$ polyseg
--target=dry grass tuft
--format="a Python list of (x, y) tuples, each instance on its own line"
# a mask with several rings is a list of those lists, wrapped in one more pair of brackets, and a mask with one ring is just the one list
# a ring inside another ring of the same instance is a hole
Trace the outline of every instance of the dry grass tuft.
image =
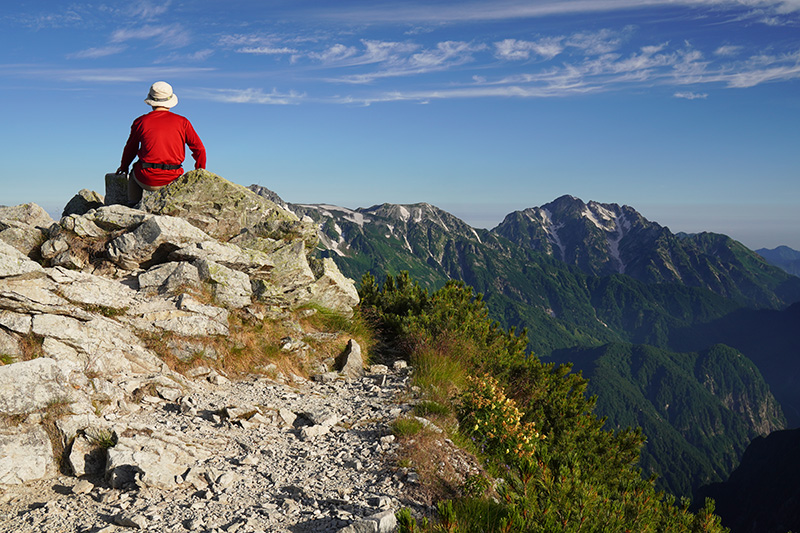
[[(204, 338), (184, 337), (169, 332), (143, 335), (146, 346), (157, 354), (172, 369), (181, 373), (198, 366), (212, 367), (230, 377), (241, 377), (251, 374), (265, 374), (271, 377), (280, 373), (287, 375), (295, 374), (306, 377), (315, 370), (321, 362), (333, 359), (344, 350), (349, 339), (354, 338), (362, 347), (363, 353), (368, 354), (372, 344), (372, 332), (356, 317), (350, 319), (321, 308), (304, 308), (281, 318), (256, 319), (260, 310), (258, 305), (254, 305), (251, 313), (239, 310), (231, 311), (229, 318), (230, 335)], [(188, 344), (202, 347), (195, 355), (186, 360), (185, 354), (179, 358), (174, 347)], [(294, 350), (283, 350), (286, 339), (305, 342), (306, 348)]]
[(400, 443), (399, 457), (401, 458), (399, 465), (412, 468), (419, 475), (419, 484), (407, 486), (414, 499), (430, 506), (439, 501), (461, 497), (464, 493), (465, 484), (471, 477), (483, 474), (477, 459), (471, 454), (459, 448), (443, 434), (424, 429), (412, 436), (397, 436)]
[(21, 336), (19, 344), (21, 353), (21, 361), (29, 361), (44, 356), (44, 352), (42, 347), (44, 339), (44, 337), (31, 332), (25, 335)]

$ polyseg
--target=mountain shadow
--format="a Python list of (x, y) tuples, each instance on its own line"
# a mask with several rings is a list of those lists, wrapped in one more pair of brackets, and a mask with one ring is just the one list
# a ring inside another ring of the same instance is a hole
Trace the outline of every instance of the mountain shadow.
[(731, 474), (727, 481), (701, 487), (695, 494), (695, 506), (700, 507), (707, 497), (716, 501), (716, 514), (722, 518), (722, 523), (734, 533), (784, 533), (788, 531), (800, 531), (800, 453), (800, 428), (775, 432), (765, 437), (758, 437), (747, 447), (740, 464)]

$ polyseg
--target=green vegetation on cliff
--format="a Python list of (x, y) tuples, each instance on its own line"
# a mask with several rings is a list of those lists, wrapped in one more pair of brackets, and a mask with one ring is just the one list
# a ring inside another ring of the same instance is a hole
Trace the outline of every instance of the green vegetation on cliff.
[[(489, 317), (486, 303), (462, 282), (450, 282), (431, 294), (403, 273), (396, 277), (388, 276), (381, 286), (369, 275), (361, 281), (362, 311), (379, 326), (385, 342), (412, 359), (416, 382), (430, 403), (436, 405), (437, 420), (451, 436), (479, 460), (485, 475), (468, 477), (461, 487), (452, 488), (450, 501), (440, 503), (437, 531), (676, 531), (723, 531), (710, 504), (696, 514), (688, 511), (685, 504), (677, 505), (673, 498), (657, 492), (652, 480), (643, 479), (637, 462), (644, 437), (637, 429), (605, 430), (604, 421), (593, 414), (594, 399), (586, 396), (587, 381), (567, 365), (546, 364), (526, 354), (526, 332), (505, 331)], [(419, 524), (405, 512), (401, 521), (401, 531), (431, 530), (431, 525)]]
[(691, 495), (694, 489), (704, 484), (722, 480), (734, 468), (749, 442), (756, 437), (784, 427), (785, 421), (781, 410), (755, 365), (737, 351), (724, 345), (717, 345), (695, 353), (676, 353), (644, 345), (611, 344), (600, 347), (557, 351), (547, 360), (557, 363), (572, 363), (589, 381), (588, 392), (597, 396), (597, 410), (606, 416), (611, 427), (641, 427), (648, 438), (642, 452), (641, 466), (645, 472), (659, 475), (657, 486), (678, 495)]

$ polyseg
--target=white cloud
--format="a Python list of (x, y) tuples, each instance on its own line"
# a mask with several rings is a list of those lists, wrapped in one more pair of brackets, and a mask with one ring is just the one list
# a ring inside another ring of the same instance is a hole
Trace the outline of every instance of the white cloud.
[(743, 48), (742, 46), (728, 45), (724, 45), (719, 47), (714, 51), (714, 55), (719, 56), (725, 57), (738, 55)]
[(169, 9), (172, 0), (165, 0), (157, 2), (145, 1), (140, 0), (131, 4), (129, 13), (135, 17), (140, 17), (144, 19), (153, 19), (165, 14)]
[(628, 27), (621, 33), (607, 29), (603, 29), (595, 32), (580, 32), (572, 35), (566, 39), (565, 45), (579, 49), (590, 55), (604, 55), (618, 50), (632, 31), (632, 27)]
[(191, 42), (191, 34), (181, 26), (172, 24), (160, 26), (152, 25), (148, 25), (137, 28), (120, 29), (113, 32), (111, 37), (111, 41), (117, 43), (135, 40), (154, 41), (155, 45), (176, 48), (184, 46)]
[(118, 54), (125, 50), (127, 47), (123, 45), (110, 45), (105, 47), (91, 48), (66, 55), (69, 59), (93, 59)]
[(258, 47), (244, 47), (237, 50), (237, 52), (241, 53), (259, 55), (279, 55), (296, 54), (298, 50), (281, 46), (280, 48), (265, 46), (260, 46)]
[(308, 56), (324, 63), (329, 63), (341, 61), (353, 57), (358, 53), (358, 49), (356, 48), (337, 43), (338, 44), (333, 45), (321, 52), (312, 52)]
[(482, 45), (474, 45), (465, 42), (451, 41), (447, 41), (438, 43), (435, 49), (426, 50), (412, 55), (409, 61), (409, 66), (413, 68), (426, 70), (454, 63), (459, 64), (469, 61), (471, 52), (483, 49)]
[(433, 4), (426, 2), (398, 2), (391, 6), (384, 3), (349, 9), (338, 6), (327, 10), (316, 10), (310, 15), (318, 18), (359, 23), (446, 24), (536, 18), (560, 15), (574, 15), (598, 13), (635, 9), (653, 9), (680, 6), (690, 8), (702, 8), (711, 7), (717, 10), (730, 10), (740, 12), (742, 7), (749, 8), (753, 13), (751, 17), (758, 15), (767, 23), (771, 17), (783, 22), (786, 16), (794, 15), (800, 12), (800, 2), (796, 0), (541, 0), (537, 1), (511, 0), (496, 0), (492, 2), (473, 0), (446, 4)]
[(378, 79), (418, 75), (436, 71), (441, 71), (473, 61), (473, 52), (486, 49), (486, 45), (469, 43), (461, 41), (446, 41), (438, 43), (433, 48), (423, 49), (418, 45), (413, 43), (400, 43), (364, 40), (365, 49), (363, 53), (355, 56), (341, 65), (351, 67), (379, 63), (379, 69), (372, 72), (355, 74), (332, 78), (328, 81), (357, 84), (370, 83)]
[(305, 94), (292, 91), (285, 93), (281, 93), (274, 89), (270, 92), (264, 92), (263, 89), (249, 88), (247, 89), (223, 89), (191, 90), (187, 92), (194, 97), (227, 103), (246, 104), (279, 105), (287, 105), (300, 103), (305, 98)]
[(50, 81), (61, 81), (73, 83), (88, 82), (105, 82), (109, 83), (124, 82), (138, 82), (150, 84), (154, 79), (183, 78), (194, 76), (204, 76), (216, 69), (205, 67), (147, 67), (113, 68), (76, 69), (56, 68), (48, 68), (35, 65), (15, 65), (4, 68), (4, 74), (26, 78), (43, 79)]
[(549, 60), (557, 56), (563, 51), (562, 37), (551, 37), (541, 39), (537, 41), (528, 41), (513, 39), (505, 39), (502, 41), (494, 43), (497, 56), (503, 59), (510, 60), (526, 60), (530, 58), (531, 53), (535, 54)]
[(706, 99), (709, 95), (706, 93), (684, 92), (677, 92), (672, 95), (676, 98), (691, 100), (700, 99)]

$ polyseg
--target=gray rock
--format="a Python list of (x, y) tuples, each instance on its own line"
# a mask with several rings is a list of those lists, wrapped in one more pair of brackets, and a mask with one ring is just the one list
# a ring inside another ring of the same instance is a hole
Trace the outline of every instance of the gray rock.
[(137, 329), (148, 331), (156, 331), (161, 330), (174, 332), (179, 335), (191, 337), (204, 336), (225, 335), (229, 333), (228, 319), (229, 315), (228, 311), (219, 307), (201, 304), (188, 295), (182, 294), (175, 299), (144, 302), (129, 309), (127, 321)]
[(128, 328), (116, 321), (100, 316), (95, 316), (85, 322), (68, 316), (42, 314), (33, 316), (33, 332), (44, 337), (57, 340), (76, 350), (85, 362), (85, 370), (107, 376), (128, 373), (145, 373), (163, 371), (166, 367), (154, 354), (145, 348), (141, 341)]
[(60, 366), (55, 360), (48, 358), (38, 358), (32, 360), (19, 362), (9, 365), (0, 366), (0, 414), (15, 415), (31, 413), (46, 408), (50, 403), (68, 400), (72, 397), (71, 390), (67, 377)]
[(72, 488), (72, 494), (86, 494), (92, 491), (95, 486), (87, 480), (83, 479), (77, 482)]
[(350, 379), (357, 379), (364, 376), (364, 364), (361, 352), (361, 347), (353, 338), (349, 342), (345, 350), (336, 360), (336, 368), (346, 377)]
[(113, 488), (122, 488), (134, 483), (162, 489), (174, 489), (184, 481), (183, 476), (195, 463), (209, 458), (210, 452), (194, 443), (182, 440), (178, 436), (154, 432), (148, 428), (142, 428), (142, 433), (131, 436), (120, 436), (115, 446), (108, 449), (108, 456), (106, 466), (106, 477)]
[[(22, 351), (18, 339), (4, 330), (0, 328), (0, 357), (6, 359), (10, 359), (14, 361), (18, 360), (22, 355)], [(2, 312), (0, 312), (0, 320), (2, 317)]]
[(319, 407), (317, 408), (305, 411), (301, 414), (313, 425), (333, 426), (341, 420), (341, 417), (326, 407)]
[(297, 417), (295, 413), (288, 409), (284, 408), (280, 408), (278, 412), (280, 419), (286, 427), (292, 427), (294, 424)]
[(47, 234), (45, 230), (16, 221), (6, 221), (0, 220), (0, 240), (10, 245), (28, 257), (36, 259), (39, 255), (39, 251), (42, 244), (47, 238)]
[(339, 529), (339, 533), (378, 533), (378, 525), (376, 521), (370, 520), (360, 520), (343, 528)]
[(152, 216), (142, 211), (128, 207), (124, 205), (107, 205), (96, 210), (92, 216), (96, 225), (108, 231), (114, 231), (126, 229), (133, 229), (144, 221)]
[(147, 219), (130, 233), (126, 233), (110, 242), (107, 249), (108, 255), (113, 261), (123, 268), (132, 270), (146, 264), (164, 262), (170, 253), (191, 243), (197, 242), (208, 241), (210, 237), (183, 219), (167, 216), (155, 216)]
[(313, 224), (302, 224), (296, 216), (270, 201), (243, 187), (205, 170), (194, 170), (188, 172), (162, 189), (144, 197), (141, 206), (143, 210), (156, 214), (179, 216), (218, 240), (225, 242), (241, 234), (245, 228), (258, 228), (258, 233), (263, 237), (281, 239), (290, 232), (300, 237), (314, 238), (316, 232)]
[(201, 280), (211, 284), (215, 299), (222, 304), (235, 308), (244, 307), (252, 303), (252, 291), (249, 277), (244, 273), (204, 259), (200, 259), (195, 262)]
[(397, 522), (395, 514), (393, 510), (387, 510), (370, 516), (366, 519), (376, 523), (378, 533), (389, 533), (394, 532), (397, 526)]
[(130, 306), (136, 293), (129, 287), (123, 283), (98, 276), (74, 271), (61, 267), (56, 267), (48, 271), (49, 277), (58, 284), (58, 292), (70, 301), (80, 304), (94, 306), (100, 306), (111, 309), (121, 310)]
[(341, 313), (347, 316), (352, 316), (354, 307), (359, 303), (359, 298), (354, 281), (343, 276), (331, 258), (323, 258), (323, 274), (310, 286), (307, 301)]
[(54, 458), (51, 442), (45, 430), (38, 426), (24, 426), (13, 431), (0, 430), (0, 484), (14, 485), (48, 477), (53, 473)]
[(73, 214), (82, 215), (93, 209), (100, 207), (104, 204), (104, 200), (102, 196), (95, 192), (87, 189), (81, 189), (65, 206), (62, 213), (62, 218)]
[(0, 310), (0, 325), (1, 325), (10, 330), (25, 335), (31, 331), (32, 325), (32, 319), (30, 315), (6, 310)]
[(148, 520), (144, 515), (127, 513), (123, 512), (116, 515), (114, 518), (115, 523), (120, 526), (138, 529), (146, 529), (148, 525)]
[(42, 274), (43, 270), (41, 265), (33, 261), (20, 251), (4, 241), (0, 240), (0, 278), (15, 276)]
[(198, 357), (215, 360), (219, 357), (216, 348), (212, 345), (200, 340), (178, 339), (170, 339), (167, 343), (167, 347), (172, 355), (182, 361), (187, 362)]
[(53, 236), (42, 244), (40, 248), (40, 253), (43, 259), (52, 259), (68, 251), (69, 249), (69, 244), (66, 235), (63, 233), (58, 233)]
[(274, 266), (271, 257), (263, 252), (251, 249), (243, 249), (231, 243), (221, 243), (217, 241), (207, 241), (192, 244), (172, 252), (170, 259), (174, 261), (190, 261), (205, 260), (220, 264), (231, 269), (242, 271), (252, 278), (265, 278)]
[(94, 223), (94, 222), (90, 217), (76, 214), (70, 214), (62, 218), (59, 224), (64, 230), (80, 237), (99, 238), (104, 236), (106, 232)]
[(100, 474), (104, 471), (106, 458), (104, 449), (84, 435), (78, 435), (73, 441), (69, 452), (68, 461), (73, 473), (77, 478), (86, 475), (96, 475)]
[(0, 223), (6, 223), (9, 221), (16, 221), (26, 225), (44, 229), (49, 228), (54, 222), (51, 216), (42, 208), (34, 203), (27, 203), (16, 206), (4, 207), (0, 207)]
[(0, 309), (22, 314), (50, 313), (68, 315), (80, 319), (87, 320), (91, 318), (91, 314), (76, 306), (57, 294), (58, 285), (49, 278), (37, 277), (30, 279), (23, 277), (0, 279)]
[(308, 262), (303, 242), (295, 241), (276, 250), (269, 255), (275, 266), (269, 276), (268, 281), (273, 285), (280, 288), (280, 292), (288, 292), (302, 287), (306, 287), (311, 284), (316, 280)]
[(171, 262), (155, 266), (138, 276), (139, 286), (140, 290), (154, 290), (163, 293), (168, 293), (183, 287), (199, 287), (201, 283), (197, 267), (187, 262), (182, 261), (180, 262)]

